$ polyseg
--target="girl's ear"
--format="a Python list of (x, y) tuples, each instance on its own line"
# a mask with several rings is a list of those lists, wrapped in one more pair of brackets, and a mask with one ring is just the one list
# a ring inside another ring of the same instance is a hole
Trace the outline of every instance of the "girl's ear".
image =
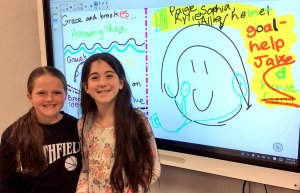
[(122, 90), (124, 86), (124, 80), (122, 79), (120, 79), (119, 84), (119, 90)]
[(30, 101), (32, 98), (32, 97), (30, 93), (27, 93), (27, 97)]
[(89, 93), (88, 92), (88, 88), (86, 83), (82, 83), (82, 87), (85, 91), (88, 95)]
[(29, 100), (32, 105), (32, 94), (31, 93), (27, 93), (27, 97)]

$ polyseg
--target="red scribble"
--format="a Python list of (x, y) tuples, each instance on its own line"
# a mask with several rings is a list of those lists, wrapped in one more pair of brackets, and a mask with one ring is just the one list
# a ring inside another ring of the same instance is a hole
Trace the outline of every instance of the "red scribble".
[[(293, 65), (291, 64), (282, 64), (280, 65), (274, 66), (268, 69), (263, 75), (263, 80), (268, 87), (275, 92), (280, 94), (286, 97), (287, 98), (281, 97), (283, 98), (268, 98), (262, 99), (260, 100), (266, 102), (264, 103), (273, 104), (288, 106), (292, 106), (295, 107), (300, 108), (300, 104), (288, 103), (288, 101), (292, 101), (292, 102), (296, 100), (296, 98), (288, 94), (276, 89), (269, 84), (266, 79), (266, 77), (265, 77), (268, 72), (276, 68), (284, 66)], [(287, 102), (283, 102), (283, 100), (285, 101)], [(293, 64), (295, 62), (294, 60)]]

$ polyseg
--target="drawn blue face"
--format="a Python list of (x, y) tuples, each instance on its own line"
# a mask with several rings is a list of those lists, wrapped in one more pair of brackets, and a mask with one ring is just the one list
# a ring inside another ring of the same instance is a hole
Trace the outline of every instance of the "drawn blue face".
[(227, 35), (218, 29), (211, 26), (201, 25), (192, 25), (181, 29), (174, 36), (171, 40), (167, 48), (162, 61), (161, 86), (163, 92), (174, 101), (177, 108), (184, 118), (184, 122), (181, 128), (192, 122), (207, 125), (223, 125), (229, 120), (233, 118), (239, 113), (242, 108), (242, 104), (245, 104), (247, 109), (251, 106), (249, 103), (248, 80), (240, 53), (235, 44)]
[(240, 109), (241, 103), (241, 96), (244, 96), (246, 92), (244, 79), (241, 75), (236, 76), (230, 65), (222, 55), (215, 51), (209, 48), (201, 46), (194, 46), (185, 50), (178, 61), (178, 79), (179, 91), (175, 99), (176, 102), (179, 109), (184, 116), (191, 121), (206, 124), (217, 124), (232, 117)]

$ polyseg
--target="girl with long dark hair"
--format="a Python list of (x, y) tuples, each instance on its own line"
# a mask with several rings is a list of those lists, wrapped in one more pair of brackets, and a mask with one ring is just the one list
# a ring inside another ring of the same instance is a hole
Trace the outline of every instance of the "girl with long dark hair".
[(81, 104), (83, 117), (79, 120), (78, 127), (83, 147), (83, 167), (78, 184), (77, 193), (112, 193), (128, 193), (148, 192), (152, 183), (157, 180), (160, 174), (160, 164), (155, 139), (149, 123), (145, 115), (140, 111), (134, 108), (131, 103), (132, 97), (130, 88), (125, 76), (125, 72), (119, 60), (109, 53), (100, 53), (93, 55), (86, 60), (82, 68), (81, 87)]

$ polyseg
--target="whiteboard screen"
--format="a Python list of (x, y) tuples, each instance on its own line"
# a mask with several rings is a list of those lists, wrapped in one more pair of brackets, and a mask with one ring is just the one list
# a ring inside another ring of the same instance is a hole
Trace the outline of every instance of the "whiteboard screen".
[(133, 94), (132, 103), (147, 115), (156, 137), (159, 149), (243, 163), (299, 173), (300, 99), (300, 69), (299, 56), (300, 13), (297, 9), (298, 0), (252, 1), (188, 1), (184, 0), (158, 2), (129, 0), (120, 2), (116, 0), (104, 1), (86, 1), (49, 0), (44, 2), (45, 28), (48, 65), (52, 65), (63, 71), (68, 80), (68, 95), (64, 110), (75, 116), (80, 118), (80, 92), (79, 88), (82, 64), (91, 54), (102, 52), (108, 52), (116, 56), (124, 66)]

